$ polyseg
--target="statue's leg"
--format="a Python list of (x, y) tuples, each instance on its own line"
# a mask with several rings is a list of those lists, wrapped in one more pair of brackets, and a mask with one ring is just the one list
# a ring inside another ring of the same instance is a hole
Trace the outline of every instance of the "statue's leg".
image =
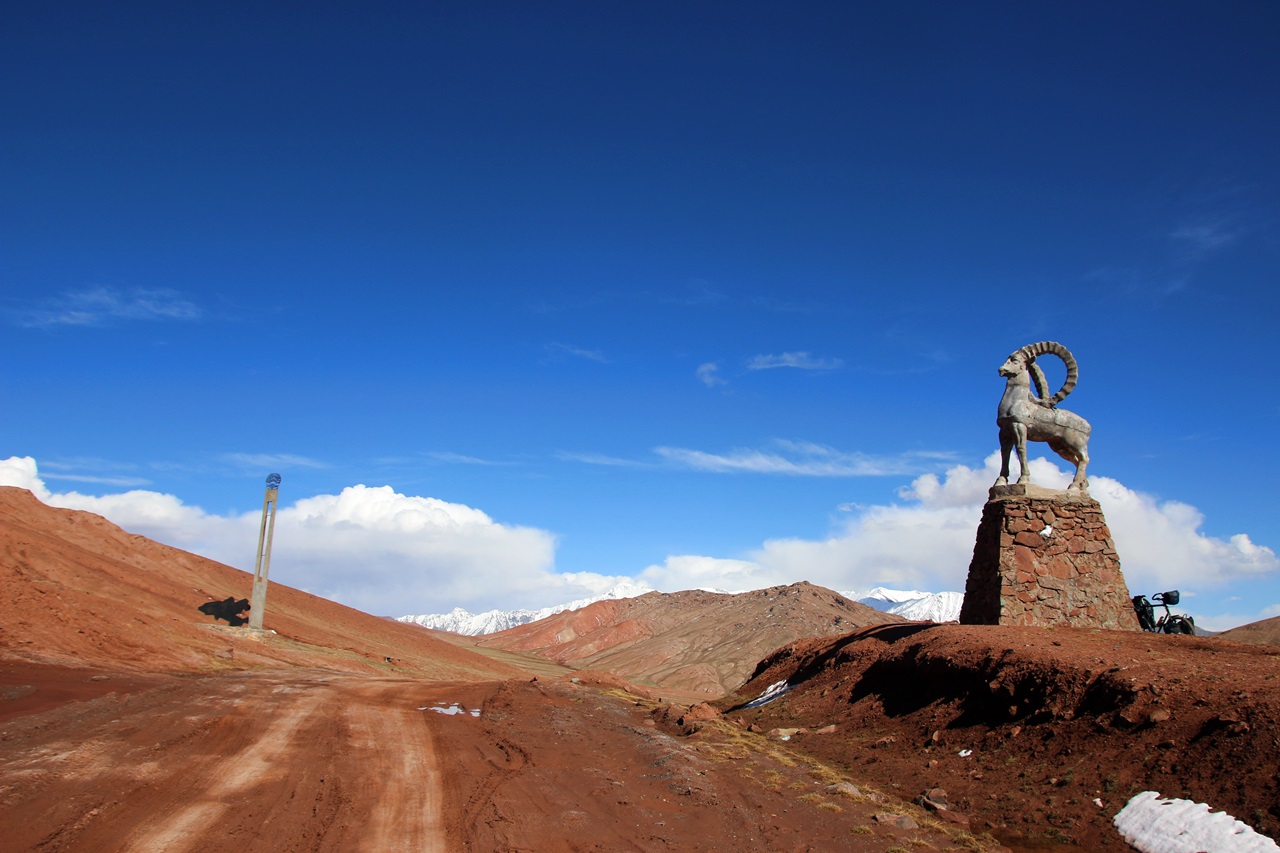
[(997, 479), (993, 485), (999, 486), (1007, 484), (1009, 473), (1009, 468), (1010, 454), (1012, 450), (1014, 441), (1012, 433), (1002, 425), (999, 431), (999, 435), (1001, 458), (1001, 468)]
[(1069, 432), (1065, 435), (1049, 442), (1050, 448), (1062, 458), (1075, 466), (1075, 475), (1068, 489), (1078, 489), (1087, 488), (1086, 470), (1089, 459), (1087, 448), (1087, 437), (1075, 432)]
[(1026, 443), (1027, 437), (1025, 424), (1016, 423), (1011, 426), (1015, 436), (1017, 455), (1020, 466), (1020, 475), (1018, 481), (1019, 486), (1029, 483), (1029, 472), (1026, 449)]
[(1077, 482), (1082, 458), (1078, 445), (1068, 436), (1056, 438), (1047, 442), (1050, 448), (1063, 459), (1075, 467), (1077, 476), (1067, 488), (1078, 488)]
[(1080, 489), (1087, 489), (1088, 483), (1086, 474), (1089, 457), (1087, 449), (1087, 442), (1079, 445), (1075, 450), (1077, 457), (1077, 464), (1075, 476), (1069, 488)]

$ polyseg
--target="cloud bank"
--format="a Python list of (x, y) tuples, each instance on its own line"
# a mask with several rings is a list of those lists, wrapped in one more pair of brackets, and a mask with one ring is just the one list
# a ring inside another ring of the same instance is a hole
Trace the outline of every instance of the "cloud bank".
[[(630, 577), (560, 572), (555, 567), (556, 538), (546, 530), (497, 522), (478, 509), (433, 498), (403, 495), (386, 486), (354, 485), (335, 495), (310, 496), (278, 510), (271, 579), (383, 616), (443, 612), (461, 606), (476, 613), (493, 608), (537, 608), (597, 594)], [(805, 580), (837, 590), (865, 590), (878, 586), (937, 591), (963, 589), (983, 504), (1000, 462), (993, 452), (979, 469), (956, 464), (942, 475), (923, 473), (898, 492), (899, 501), (885, 505), (839, 507), (825, 539), (776, 538), (738, 555), (672, 555), (637, 572), (635, 578), (663, 591), (706, 588), (740, 591)], [(1221, 538), (1203, 533), (1203, 513), (1186, 503), (1159, 500), (1105, 477), (1091, 477), (1091, 492), (1105, 511), (1132, 595), (1180, 587), (1201, 626), (1218, 631), (1280, 613), (1280, 596), (1274, 591), (1280, 562), (1274, 550), (1254, 543), (1245, 532)], [(49, 492), (31, 457), (0, 459), (0, 484), (28, 488), (47, 504), (99, 513), (129, 531), (250, 570), (257, 545), (259, 511), (221, 517), (186, 504), (174, 496), (140, 489), (100, 496)], [(1034, 482), (1062, 489), (1071, 476), (1042, 457), (1031, 461)], [(1247, 601), (1247, 613), (1225, 613), (1226, 602)], [(765, 465), (771, 473), (797, 473)]]
[[(388, 486), (355, 485), (336, 495), (318, 495), (278, 508), (271, 566), (271, 579), (379, 615), (444, 612), (458, 606), (474, 610), (547, 606), (600, 593), (624, 579), (585, 572), (566, 574), (554, 571), (555, 536), (541, 529), (498, 523), (480, 510), (434, 498), (402, 495)], [(223, 517), (186, 504), (174, 496), (140, 489), (98, 497), (74, 492), (52, 493), (40, 478), (35, 460), (27, 456), (0, 460), (0, 484), (27, 488), (48, 505), (96, 512), (129, 531), (250, 571), (256, 554), (260, 510)]]
[[(754, 589), (804, 579), (836, 590), (865, 590), (881, 585), (902, 589), (963, 591), (983, 505), (1000, 466), (998, 453), (992, 453), (980, 469), (955, 465), (941, 478), (929, 472), (899, 491), (900, 503), (848, 509), (825, 540), (770, 539), (738, 560), (690, 555), (671, 556), (642, 570), (637, 577), (662, 590), (693, 586), (739, 590)], [(1280, 571), (1280, 560), (1272, 549), (1253, 543), (1247, 534), (1239, 533), (1222, 540), (1202, 532), (1203, 516), (1195, 507), (1176, 501), (1161, 501), (1104, 477), (1090, 477), (1091, 493), (1104, 508), (1131, 595), (1180, 588), (1192, 598), (1241, 583), (1274, 578)], [(1261, 599), (1252, 615), (1197, 614), (1197, 622), (1214, 631), (1280, 612), (1276, 602)], [(1064, 489), (1072, 477), (1043, 458), (1031, 460), (1033, 481), (1043, 485)]]

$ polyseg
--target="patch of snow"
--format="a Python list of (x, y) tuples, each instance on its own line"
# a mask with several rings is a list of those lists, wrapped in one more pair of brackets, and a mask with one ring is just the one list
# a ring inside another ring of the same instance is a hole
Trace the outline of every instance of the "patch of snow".
[(466, 709), (457, 702), (447, 706), (443, 703), (439, 703), (434, 706), (422, 706), (417, 709), (423, 711), (428, 710), (447, 715), (451, 715), (468, 714), (473, 717), (479, 717), (481, 712), (480, 709)]
[(765, 689), (760, 696), (743, 706), (745, 708), (753, 708), (761, 706), (768, 703), (781, 696), (793, 689), (785, 679), (774, 683)]
[(477, 615), (462, 608), (455, 608), (448, 614), (409, 615), (398, 617), (397, 621), (416, 624), (429, 628), (470, 636), (494, 633), (548, 617), (564, 611), (580, 609), (598, 601), (637, 597), (655, 591), (646, 585), (633, 583), (621, 583), (600, 595), (536, 610), (491, 610)]
[(1127, 842), (1142, 853), (1276, 853), (1280, 848), (1275, 842), (1224, 812), (1211, 812), (1208, 805), (1181, 799), (1162, 799), (1156, 791), (1145, 791), (1133, 797), (1112, 821)]

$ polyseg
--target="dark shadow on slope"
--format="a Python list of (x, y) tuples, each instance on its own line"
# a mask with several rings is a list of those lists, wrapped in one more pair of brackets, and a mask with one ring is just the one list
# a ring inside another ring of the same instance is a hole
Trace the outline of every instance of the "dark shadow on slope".
[(1041, 723), (1056, 719), (1068, 720), (1087, 715), (1096, 717), (1124, 709), (1135, 701), (1136, 690), (1109, 672), (1096, 676), (1074, 668), (1061, 669), (1026, 665), (1007, 650), (968, 665), (914, 646), (903, 654), (872, 661), (860, 676), (849, 697), (850, 705), (870, 696), (879, 701), (887, 717), (907, 716), (933, 705), (950, 706), (953, 715), (945, 727), (955, 729), (977, 726), (997, 727), (1015, 722)]
[[(926, 622), (882, 624), (860, 629), (831, 642), (827, 648), (810, 659), (800, 662), (786, 681), (794, 688), (841, 661), (836, 659), (849, 647), (861, 641), (875, 639), (890, 644), (930, 629), (938, 627), (938, 623)], [(766, 671), (778, 661), (781, 656), (789, 654), (791, 646), (779, 650), (760, 661), (747, 682), (754, 679)], [(744, 708), (748, 701), (726, 709), (725, 713)]]

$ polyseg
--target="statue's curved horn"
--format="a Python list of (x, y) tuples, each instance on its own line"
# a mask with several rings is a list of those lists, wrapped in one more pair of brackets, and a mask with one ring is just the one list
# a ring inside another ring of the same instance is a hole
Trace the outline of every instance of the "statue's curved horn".
[[(1070, 394), (1078, 382), (1078, 365), (1070, 351), (1063, 345), (1054, 341), (1041, 341), (1023, 347), (1013, 354), (1024, 354), (1041, 399), (1049, 406), (1055, 406)], [(1052, 354), (1061, 359), (1066, 367), (1067, 373), (1063, 386), (1050, 398), (1047, 394), (1047, 384), (1042, 372), (1034, 363), (1035, 357), (1043, 354)]]
[(1042, 369), (1033, 359), (1028, 362), (1028, 369), (1035, 386), (1037, 397), (1048, 405), (1049, 395), (1047, 380)]

